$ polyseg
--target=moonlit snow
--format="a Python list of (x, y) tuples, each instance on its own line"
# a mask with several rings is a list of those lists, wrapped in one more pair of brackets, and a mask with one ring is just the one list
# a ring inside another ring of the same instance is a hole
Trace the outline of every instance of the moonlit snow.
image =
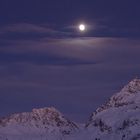
[(32, 112), (28, 112), (16, 114), (0, 119), (0, 140), (136, 140), (140, 139), (140, 79), (134, 79), (119, 92), (113, 95), (104, 105), (100, 106), (97, 110), (93, 112), (89, 120), (82, 126), (65, 118), (59, 111), (52, 107), (51, 108), (33, 109)]

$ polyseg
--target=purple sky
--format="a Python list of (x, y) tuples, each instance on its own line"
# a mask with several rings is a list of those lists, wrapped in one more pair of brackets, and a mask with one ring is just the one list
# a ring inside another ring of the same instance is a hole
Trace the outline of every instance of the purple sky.
[[(129, 81), (137, 76), (140, 76), (140, 31), (140, 11), (138, 3), (127, 1), (127, 3), (120, 1), (116, 3), (102, 1), (100, 4), (97, 0), (87, 1), (81, 0), (79, 5), (78, 1), (68, 0), (63, 0), (58, 3), (55, 1), (45, 1), (39, 2), (35, 0), (25, 1), (20, 3), (16, 0), (14, 1), (6, 0), (0, 3), (0, 16), (2, 20), (0, 23), (0, 111), (0, 116), (2, 116), (17, 112), (29, 111), (33, 108), (46, 107), (53, 106), (62, 112), (72, 120), (80, 121), (85, 121), (88, 117), (96, 108), (102, 104), (113, 94), (121, 89)], [(77, 26), (82, 20), (88, 25), (88, 30), (84, 33), (78, 33)]]

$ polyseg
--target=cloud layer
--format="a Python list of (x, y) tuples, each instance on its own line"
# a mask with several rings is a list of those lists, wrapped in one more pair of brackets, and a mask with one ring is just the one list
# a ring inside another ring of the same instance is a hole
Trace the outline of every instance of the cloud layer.
[[(127, 83), (130, 79), (140, 75), (140, 67), (139, 63), (140, 57), (140, 43), (139, 39), (114, 37), (97, 37), (79, 36), (71, 31), (64, 30), (60, 31), (52, 28), (49, 28), (45, 25), (37, 25), (24, 23), (9, 25), (1, 28), (0, 31), (0, 84), (1, 94), (0, 102), (1, 116), (11, 112), (22, 111), (28, 111), (33, 107), (54, 106), (61, 110), (66, 114), (71, 115), (71, 118), (84, 120), (88, 114), (107, 99), (110, 95), (119, 90), (122, 85)], [(75, 115), (79, 111), (79, 116)]]

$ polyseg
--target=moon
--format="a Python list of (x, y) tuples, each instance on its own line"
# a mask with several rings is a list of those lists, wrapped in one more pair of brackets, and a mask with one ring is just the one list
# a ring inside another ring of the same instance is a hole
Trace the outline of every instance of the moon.
[(84, 30), (85, 32), (85, 28), (86, 28), (84, 24), (80, 24), (79, 26), (79, 30), (83, 32)]

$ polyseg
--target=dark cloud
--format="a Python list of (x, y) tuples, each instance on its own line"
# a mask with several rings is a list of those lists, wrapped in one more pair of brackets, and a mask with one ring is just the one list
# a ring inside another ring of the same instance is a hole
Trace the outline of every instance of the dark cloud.
[(63, 31), (59, 29), (56, 29), (54, 25), (53, 27), (46, 24), (41, 25), (39, 24), (23, 23), (16, 23), (14, 24), (9, 24), (3, 25), (0, 29), (0, 34), (1, 40), (6, 39), (12, 40), (16, 40), (20, 39), (25, 40), (37, 39), (45, 37), (54, 38), (64, 38), (62, 37), (66, 36), (64, 37), (69, 36), (72, 34), (70, 32), (66, 32), (65, 30)]
[(75, 24), (71, 25), (65, 25), (61, 27), (61, 26), (45, 24), (39, 24), (23, 23), (7, 24), (0, 27), (0, 34), (1, 40), (7, 40), (5, 39), (12, 40), (32, 40), (36, 39), (36, 40), (44, 38), (57, 39), (76, 38), (81, 36), (82, 37), (99, 37), (104, 38), (102, 37), (109, 38), (139, 38), (140, 36), (140, 30), (135, 25), (131, 27), (127, 26), (117, 26), (116, 28), (116, 25), (112, 26), (111, 25), (107, 23), (108, 19), (96, 19), (95, 21), (89, 22), (85, 22), (86, 27), (87, 28), (86, 31), (82, 35), (80, 31), (79, 33), (78, 26), (79, 24), (84, 22), (75, 22)]
[(55, 32), (55, 31), (44, 26), (37, 25), (33, 24), (25, 23), (20, 23), (16, 24), (12, 24), (1, 27), (1, 33), (0, 31), (1, 35), (2, 33), (13, 32), (18, 32), (22, 33), (27, 32), (35, 32), (42, 33), (51, 32)]

